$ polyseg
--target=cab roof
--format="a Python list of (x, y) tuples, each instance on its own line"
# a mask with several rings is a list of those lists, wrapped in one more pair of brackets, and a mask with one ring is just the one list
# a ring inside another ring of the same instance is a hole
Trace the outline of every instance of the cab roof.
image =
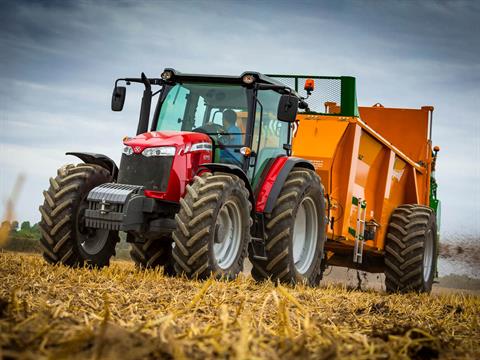
[(219, 82), (233, 84), (244, 84), (242, 78), (246, 75), (252, 75), (256, 78), (256, 82), (259, 83), (272, 85), (281, 86), (288, 88), (295, 92), (295, 90), (286, 85), (280, 81), (261, 73), (253, 71), (244, 71), (240, 76), (224, 75), (196, 74), (183, 73), (175, 69), (171, 68), (165, 68), (164, 71), (171, 71), (174, 75), (173, 81), (179, 81), (204, 82)]

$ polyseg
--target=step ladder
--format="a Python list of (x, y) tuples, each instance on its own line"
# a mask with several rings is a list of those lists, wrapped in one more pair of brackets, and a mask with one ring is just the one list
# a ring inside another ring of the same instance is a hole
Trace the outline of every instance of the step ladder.
[(353, 262), (356, 263), (361, 264), (363, 259), (364, 238), (366, 218), (366, 210), (367, 204), (365, 200), (358, 198), (357, 201), (357, 219), (355, 235), (354, 246)]

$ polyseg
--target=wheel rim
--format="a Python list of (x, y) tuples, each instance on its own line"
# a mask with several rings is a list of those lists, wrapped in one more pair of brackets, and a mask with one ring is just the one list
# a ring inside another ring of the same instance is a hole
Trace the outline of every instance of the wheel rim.
[(431, 229), (429, 229), (426, 234), (425, 239), (424, 245), (423, 268), (423, 272), (424, 282), (428, 282), (430, 278), (433, 266), (433, 247), (434, 249), (433, 233)]
[(296, 270), (301, 274), (306, 273), (310, 268), (313, 261), (314, 261), (318, 237), (318, 222), (317, 209), (314, 200), (309, 197), (305, 197), (299, 205), (296, 215), (293, 233), (293, 258)]
[(242, 238), (242, 232), (243, 228), (241, 212), (237, 204), (233, 201), (228, 201), (223, 205), (218, 214), (215, 226), (215, 234), (213, 248), (214, 256), (219, 267), (224, 270), (228, 269), (235, 261), (241, 248)]
[(89, 228), (85, 226), (85, 211), (87, 207), (86, 203), (84, 200), (81, 205), (77, 214), (77, 243), (80, 245), (84, 252), (90, 255), (95, 255), (99, 253), (105, 246), (108, 240), (109, 234), (109, 230), (103, 229), (95, 229)]

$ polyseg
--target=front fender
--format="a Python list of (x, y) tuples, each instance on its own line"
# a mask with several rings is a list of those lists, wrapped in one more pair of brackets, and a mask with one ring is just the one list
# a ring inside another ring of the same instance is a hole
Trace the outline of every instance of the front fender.
[(306, 168), (311, 170), (315, 170), (314, 166), (307, 160), (294, 157), (278, 157), (271, 165), (266, 176), (261, 184), (259, 184), (260, 188), (258, 192), (258, 196), (256, 202), (256, 211), (260, 213), (270, 213), (272, 212), (276, 202), (285, 182), (292, 169), (296, 167)]
[(108, 170), (112, 176), (112, 180), (116, 181), (118, 174), (118, 168), (114, 161), (106, 155), (86, 152), (67, 152), (66, 155), (72, 155), (77, 157), (85, 163), (98, 165)]

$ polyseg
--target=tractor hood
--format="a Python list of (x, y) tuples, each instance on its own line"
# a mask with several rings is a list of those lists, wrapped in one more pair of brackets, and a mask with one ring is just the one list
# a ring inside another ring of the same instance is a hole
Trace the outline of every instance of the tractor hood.
[(156, 131), (152, 132), (144, 133), (131, 138), (124, 139), (124, 144), (128, 146), (132, 147), (134, 153), (138, 154), (143, 152), (143, 150), (147, 148), (167, 146), (175, 146), (178, 151), (183, 148), (189, 148), (193, 145), (199, 143), (207, 143), (211, 144), (211, 141), (208, 135), (202, 133), (192, 132), (168, 131)]
[(123, 153), (119, 168), (118, 183), (143, 187), (145, 191), (145, 196), (169, 201), (178, 202), (185, 191), (185, 187), (195, 175), (201, 164), (212, 162), (212, 142), (208, 135), (202, 133), (173, 131), (156, 131), (141, 134), (131, 138), (125, 138)]

